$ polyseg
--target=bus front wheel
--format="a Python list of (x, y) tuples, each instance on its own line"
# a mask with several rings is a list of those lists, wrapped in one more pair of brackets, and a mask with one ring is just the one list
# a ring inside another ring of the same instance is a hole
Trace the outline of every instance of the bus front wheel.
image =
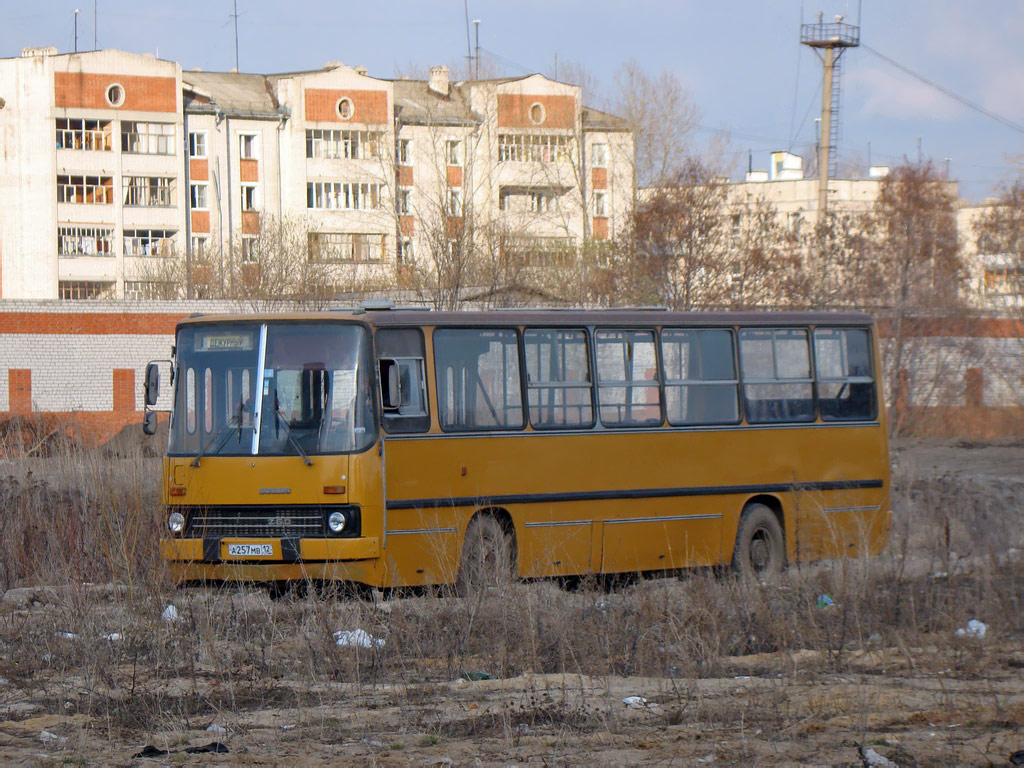
[(785, 559), (785, 543), (783, 530), (774, 512), (764, 504), (754, 503), (747, 506), (742, 513), (738, 528), (732, 563), (733, 572), (741, 576), (761, 579), (782, 571)]
[(457, 592), (462, 597), (487, 588), (510, 584), (513, 576), (513, 546), (510, 538), (498, 520), (488, 515), (477, 515), (470, 522), (467, 528), (463, 546), (456, 586)]

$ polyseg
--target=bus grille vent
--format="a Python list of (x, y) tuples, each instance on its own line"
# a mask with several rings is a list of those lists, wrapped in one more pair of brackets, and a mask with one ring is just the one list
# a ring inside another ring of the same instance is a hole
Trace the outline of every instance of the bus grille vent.
[(319, 537), (325, 535), (324, 514), (318, 510), (276, 510), (268, 512), (255, 512), (235, 513), (210, 510), (212, 511), (196, 512), (190, 516), (186, 535), (197, 537), (260, 537), (283, 538)]

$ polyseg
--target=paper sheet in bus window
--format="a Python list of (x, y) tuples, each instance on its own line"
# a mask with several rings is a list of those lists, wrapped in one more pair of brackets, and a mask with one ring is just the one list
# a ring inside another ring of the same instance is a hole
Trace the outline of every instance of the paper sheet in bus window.
[(195, 351), (200, 352), (225, 351), (250, 351), (254, 349), (254, 332), (250, 331), (245, 332), (233, 331), (200, 331), (196, 335)]

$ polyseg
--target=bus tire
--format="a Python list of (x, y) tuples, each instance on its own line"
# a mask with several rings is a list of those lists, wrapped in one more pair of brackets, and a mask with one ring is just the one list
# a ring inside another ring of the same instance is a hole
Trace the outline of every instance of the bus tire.
[(456, 591), (458, 595), (465, 596), (487, 588), (504, 586), (510, 584), (514, 575), (513, 548), (512, 541), (498, 520), (488, 514), (481, 514), (474, 517), (467, 527), (461, 555), (459, 571), (456, 582)]
[(754, 503), (746, 506), (742, 513), (738, 527), (732, 562), (732, 570), (737, 576), (762, 579), (781, 572), (785, 563), (785, 542), (784, 533), (774, 512), (764, 504)]

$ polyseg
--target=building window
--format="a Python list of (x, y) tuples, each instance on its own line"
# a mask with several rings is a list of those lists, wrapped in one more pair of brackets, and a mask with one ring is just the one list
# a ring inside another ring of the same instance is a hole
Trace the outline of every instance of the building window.
[(459, 217), (463, 215), (463, 197), (461, 188), (449, 188), (448, 191), (446, 213), (452, 217)]
[(386, 236), (382, 234), (365, 233), (313, 232), (309, 236), (310, 257), (312, 261), (342, 263), (379, 263), (384, 260)]
[(189, 132), (189, 156), (195, 158), (203, 158), (207, 157), (207, 134), (204, 130), (199, 132)]
[(343, 210), (371, 210), (379, 208), (381, 184), (365, 183), (319, 182), (308, 182), (307, 187), (307, 205), (308, 209)]
[(449, 166), (457, 166), (462, 164), (462, 142), (459, 140), (446, 140), (446, 161)]
[(598, 191), (593, 193), (594, 209), (594, 216), (599, 217), (603, 217), (607, 216), (607, 193)]
[(379, 132), (319, 129), (308, 129), (306, 133), (306, 158), (343, 159), (370, 159), (379, 157), (382, 136)]
[(351, 99), (344, 97), (339, 99), (336, 105), (336, 110), (339, 117), (343, 120), (351, 120), (354, 115), (354, 107)]
[(156, 177), (124, 176), (123, 181), (124, 196), (123, 201), (124, 206), (153, 207), (170, 207), (174, 205), (175, 178), (171, 177)]
[(195, 209), (204, 210), (208, 208), (208, 183), (192, 183), (190, 186), (190, 208)]
[(241, 210), (246, 211), (251, 211), (256, 210), (258, 203), (258, 185), (250, 184), (241, 185)]
[(532, 123), (536, 125), (541, 125), (544, 121), (546, 117), (545, 109), (541, 103), (535, 102), (529, 107), (529, 118)]
[(256, 263), (258, 259), (257, 248), (257, 240), (256, 236), (250, 235), (243, 235), (241, 238), (241, 262), (244, 264), (251, 264)]
[(171, 256), (174, 251), (174, 238), (177, 232), (173, 230), (157, 230), (144, 229), (140, 230), (125, 230), (123, 240), (125, 256)]
[(239, 135), (239, 154), (241, 159), (256, 159), (257, 155), (257, 134), (243, 133)]
[(121, 106), (124, 102), (125, 94), (123, 87), (119, 84), (110, 84), (105, 93), (106, 102), (116, 108)]
[(564, 135), (532, 134), (499, 134), (498, 141), (498, 162), (563, 162), (570, 160), (570, 137)]
[(607, 144), (603, 143), (594, 143), (591, 148), (592, 158), (592, 166), (602, 168), (607, 167), (608, 157)]
[(411, 165), (411, 139), (396, 139), (396, 163), (399, 165)]
[(108, 151), (112, 149), (111, 133), (112, 123), (108, 121), (77, 119), (56, 119), (56, 145), (58, 149)]
[(58, 286), (59, 298), (63, 300), (97, 300), (114, 298), (115, 283), (111, 281), (59, 281)]
[(150, 154), (169, 155), (175, 153), (174, 143), (175, 131), (175, 125), (168, 123), (159, 123), (126, 121), (121, 123), (121, 138), (122, 152), (137, 154)]
[(126, 281), (124, 285), (124, 298), (129, 301), (170, 300), (178, 298), (178, 291), (177, 286), (174, 282), (166, 281)]
[(404, 237), (398, 240), (398, 247), (396, 256), (398, 264), (407, 265), (411, 265), (414, 261), (414, 248), (412, 239), (408, 237)]
[(110, 204), (114, 202), (112, 177), (57, 175), (57, 203), (89, 204)]
[(544, 213), (553, 212), (558, 210), (558, 196), (550, 192), (535, 192), (529, 194), (529, 211), (537, 213)]
[(202, 259), (207, 255), (209, 244), (209, 238), (204, 235), (192, 235), (190, 238), (190, 250), (192, 255)]
[(113, 230), (108, 228), (102, 228), (91, 226), (59, 226), (57, 231), (58, 241), (58, 255), (63, 258), (69, 258), (83, 256), (113, 256)]
[(412, 190), (405, 188), (400, 188), (397, 190), (396, 201), (396, 207), (399, 214), (405, 215), (411, 213), (411, 198)]

